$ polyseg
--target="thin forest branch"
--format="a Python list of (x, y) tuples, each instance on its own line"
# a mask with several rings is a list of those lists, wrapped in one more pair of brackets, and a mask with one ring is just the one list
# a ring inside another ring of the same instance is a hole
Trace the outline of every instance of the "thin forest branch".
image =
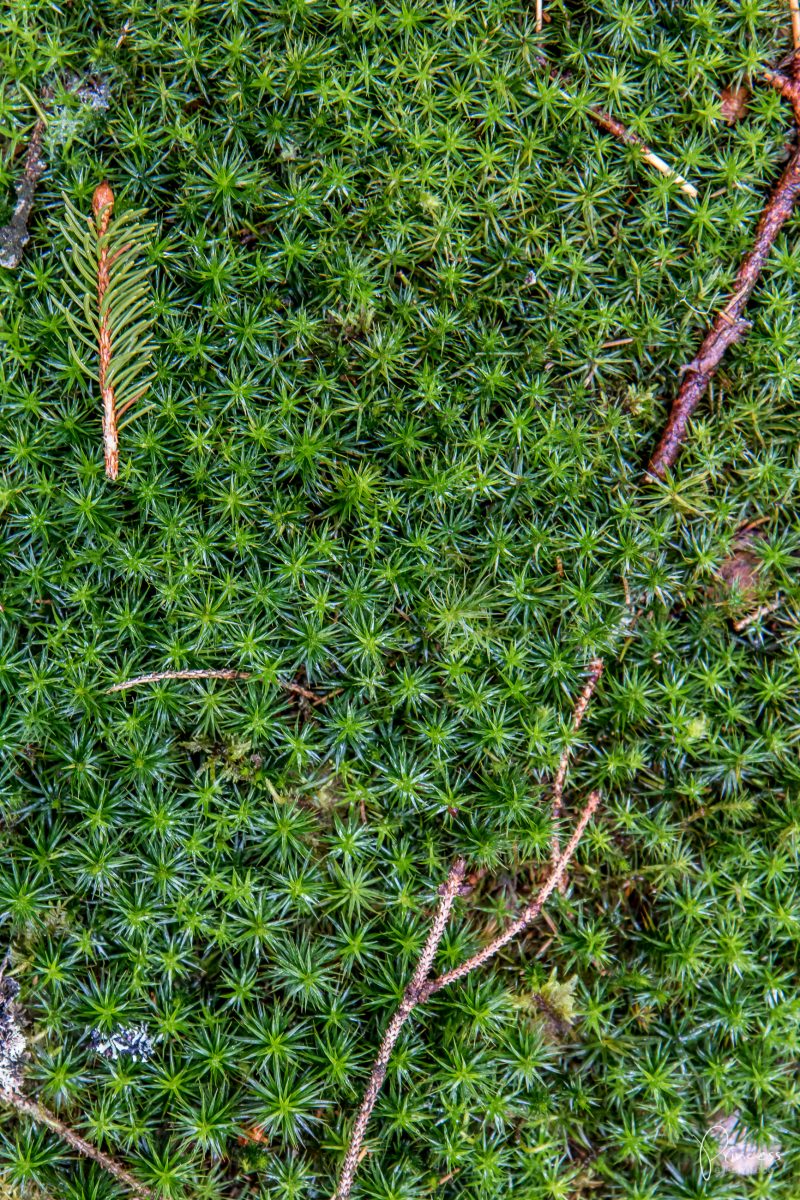
[[(571, 747), (568, 742), (563, 749), (553, 785), (551, 816), (553, 827), (551, 843), (551, 862), (554, 867), (560, 856), (561, 847), (559, 825), (563, 799), (563, 793), (571, 752)], [(572, 721), (572, 733), (578, 733), (590, 701), (596, 688), (604, 668), (603, 660), (598, 658), (590, 663), (588, 677), (573, 712)]]
[(673, 181), (683, 193), (694, 199), (698, 196), (698, 189), (677, 172), (648, 146), (640, 136), (599, 106), (592, 105), (588, 110), (590, 117), (599, 125), (626, 145), (639, 147), (643, 159), (663, 175)]
[(535, 32), (541, 33), (543, 29), (544, 19), (543, 0), (536, 0), (535, 9)]
[(577, 822), (569, 842), (534, 899), (523, 911), (521, 915), (490, 943), (462, 964), (426, 983), (421, 992), (420, 1003), (449, 984), (462, 978), (479, 967), (522, 932), (536, 919), (550, 895), (558, 886), (566, 871), (587, 826), (600, 802), (600, 792), (593, 791)]
[[(742, 261), (735, 278), (733, 292), (728, 302), (718, 315), (695, 357), (685, 369), (684, 380), (673, 403), (668, 421), (658, 446), (647, 467), (647, 474), (661, 480), (675, 463), (687, 432), (689, 420), (706, 391), (728, 347), (740, 341), (751, 325), (742, 317), (747, 302), (758, 281), (772, 246), (781, 228), (792, 213), (800, 192), (800, 147), (791, 156), (760, 217), (752, 248)], [(763, 77), (792, 103), (796, 121), (800, 127), (800, 82), (778, 72), (766, 71)]]
[(389, 1023), (373, 1066), (364, 1096), (352, 1131), (349, 1145), (343, 1162), (336, 1193), (338, 1200), (344, 1200), (349, 1196), (361, 1156), (361, 1149), (370, 1117), (386, 1075), (387, 1067), (402, 1027), (420, 1000), (420, 990), (429, 976), (438, 947), (445, 930), (455, 898), (459, 894), (466, 868), (465, 860), (459, 858), (453, 863), (446, 883), (440, 891), (440, 897), (433, 923), (413, 976), (404, 993), (402, 1001)]
[(800, 50), (800, 0), (789, 0), (793, 46), (796, 51)]
[(402, 1001), (388, 1025), (372, 1068), (360, 1109), (353, 1128), (337, 1185), (334, 1200), (348, 1200), (358, 1166), (368, 1123), (384, 1080), (391, 1055), (401, 1030), (413, 1010), (442, 988), (474, 971), (520, 933), (537, 917), (548, 898), (559, 884), (587, 826), (600, 801), (599, 793), (593, 792), (577, 823), (568, 844), (535, 898), (499, 936), (461, 965), (430, 980), (428, 977), (455, 898), (459, 893), (465, 870), (464, 860), (456, 860), (440, 893), (440, 900), (431, 930), (411, 981), (405, 991)]
[(40, 1103), (25, 1096), (18, 1092), (3, 1090), (0, 1094), (0, 1098), (10, 1104), (19, 1112), (46, 1126), (77, 1152), (93, 1161), (114, 1177), (130, 1191), (144, 1200), (153, 1200), (155, 1193), (141, 1183), (125, 1168), (113, 1158), (74, 1131), (53, 1113)]
[(782, 602), (779, 595), (773, 601), (761, 605), (752, 612), (733, 622), (733, 630), (738, 633), (743, 631), (752, 624), (778, 610)]
[[(199, 680), (204, 679), (239, 680), (250, 680), (257, 677), (253, 672), (232, 668), (202, 669), (169, 670), (144, 674), (115, 684), (106, 689), (106, 694), (118, 693), (141, 686), (169, 680)], [(324, 694), (320, 695), (297, 683), (278, 680), (277, 684), (282, 690), (301, 697), (316, 705), (324, 704), (331, 698), (339, 693), (342, 689), (334, 689)]]

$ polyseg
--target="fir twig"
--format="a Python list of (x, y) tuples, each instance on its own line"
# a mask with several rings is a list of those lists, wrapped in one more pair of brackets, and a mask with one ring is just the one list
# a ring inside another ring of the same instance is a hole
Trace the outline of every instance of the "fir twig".
[(796, 51), (800, 50), (800, 0), (789, 0), (789, 6), (791, 22), (793, 46)]
[(412, 979), (405, 991), (401, 1003), (389, 1023), (371, 1071), (360, 1109), (353, 1128), (336, 1189), (335, 1200), (348, 1200), (362, 1152), (362, 1147), (369, 1119), (386, 1075), (388, 1063), (401, 1030), (413, 1010), (442, 988), (464, 977), (481, 966), (525, 929), (539, 914), (548, 898), (559, 884), (588, 824), (600, 801), (599, 792), (593, 792), (579, 818), (569, 842), (534, 899), (506, 929), (485, 947), (459, 966), (430, 980), (429, 974), (454, 901), (460, 890), (465, 872), (465, 862), (460, 858), (454, 862), (446, 883), (440, 891), (440, 899), (435, 918)]
[[(169, 680), (198, 680), (202, 679), (247, 680), (254, 678), (253, 672), (232, 668), (202, 669), (169, 670), (144, 674), (115, 684), (106, 689), (107, 694), (122, 692), (141, 686)], [(324, 704), (335, 695), (340, 693), (342, 689), (334, 689), (322, 695), (294, 682), (278, 680), (277, 685), (285, 691), (303, 698), (315, 705)]]
[(77, 1152), (93, 1161), (115, 1178), (133, 1193), (145, 1200), (153, 1200), (154, 1193), (139, 1181), (117, 1161), (83, 1137), (75, 1132), (46, 1107), (18, 1092), (3, 1090), (0, 1097), (11, 1105), (19, 1112), (46, 1126)]
[[(562, 809), (563, 793), (571, 752), (570, 744), (566, 743), (562, 752), (553, 785), (551, 816), (553, 827), (551, 843), (551, 863), (555, 866), (560, 856), (561, 850), (559, 823)], [(574, 709), (572, 719), (572, 733), (577, 733), (582, 723), (587, 709), (603, 671), (604, 664), (602, 659), (594, 659), (589, 666), (589, 674), (583, 689)]]
[[(735, 279), (733, 293), (724, 308), (720, 311), (694, 359), (684, 369), (684, 380), (673, 403), (668, 421), (657, 448), (648, 465), (648, 474), (661, 480), (676, 461), (682, 444), (686, 437), (689, 420), (706, 391), (728, 347), (740, 341), (751, 325), (743, 316), (747, 302), (758, 281), (772, 246), (781, 228), (792, 213), (800, 191), (800, 147), (793, 153), (761, 214), (752, 248), (742, 261)], [(792, 103), (797, 124), (800, 128), (800, 82), (779, 72), (765, 71), (764, 78)]]
[(97, 289), (99, 317), (99, 339), (98, 344), (99, 366), (99, 381), (103, 406), (103, 436), (105, 469), (108, 478), (117, 479), (119, 470), (119, 436), (117, 419), (115, 391), (109, 379), (112, 349), (109, 315), (104, 309), (104, 301), (109, 285), (109, 255), (105, 240), (113, 211), (114, 199), (113, 191), (107, 183), (103, 183), (95, 190), (92, 207), (96, 223), (99, 249), (97, 276)]
[[(154, 377), (149, 370), (154, 346), (149, 336), (153, 321), (149, 293), (149, 276), (153, 268), (141, 262), (145, 246), (153, 233), (152, 227), (137, 223), (142, 212), (128, 212), (114, 219), (115, 196), (107, 182), (96, 187), (92, 201), (93, 221), (87, 222), (67, 201), (65, 231), (72, 253), (63, 260), (69, 277), (64, 286), (76, 309), (66, 309), (70, 326), (84, 347), (97, 351), (97, 373), (82, 360), (71, 342), (72, 354), (81, 367), (98, 381), (102, 400), (102, 424), (105, 472), (109, 479), (117, 479), (119, 471), (119, 436), (121, 429), (147, 409), (136, 411), (123, 422), (121, 418), (142, 399)], [(96, 308), (93, 312), (87, 288), (93, 282), (96, 288)]]
[(39, 117), (33, 128), (27, 150), (22, 174), (16, 186), (17, 200), (10, 222), (0, 229), (0, 267), (15, 268), (21, 261), (25, 246), (30, 239), (28, 224), (33, 207), (36, 187), (46, 165), (41, 150), (45, 122)]

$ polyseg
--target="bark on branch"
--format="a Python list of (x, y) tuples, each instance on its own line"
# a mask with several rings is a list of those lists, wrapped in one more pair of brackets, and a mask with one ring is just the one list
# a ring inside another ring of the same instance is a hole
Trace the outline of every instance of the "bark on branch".
[[(682, 444), (686, 437), (689, 420), (706, 391), (728, 347), (741, 340), (751, 324), (742, 317), (747, 303), (758, 281), (772, 246), (780, 230), (793, 211), (800, 194), (800, 147), (794, 151), (770, 196), (759, 220), (752, 248), (742, 261), (735, 278), (733, 292), (728, 302), (718, 315), (695, 357), (684, 370), (684, 380), (673, 403), (668, 421), (658, 446), (648, 465), (647, 474), (662, 480), (677, 459)], [(764, 71), (764, 79), (792, 103), (797, 123), (800, 128), (800, 81), (778, 72)]]
[[(571, 748), (568, 743), (563, 749), (553, 786), (551, 813), (553, 828), (551, 843), (551, 861), (554, 868), (559, 858), (561, 850), (559, 824), (562, 809), (563, 793), (570, 758)], [(573, 712), (572, 721), (572, 731), (576, 734), (581, 725), (591, 699), (604, 669), (603, 659), (594, 659), (589, 666), (589, 675)]]
[(116, 1179), (135, 1195), (145, 1200), (154, 1200), (155, 1193), (140, 1182), (124, 1167), (109, 1155), (75, 1132), (52, 1112), (40, 1103), (25, 1096), (20, 1092), (2, 1090), (0, 1097), (15, 1108), (19, 1112), (44, 1125), (59, 1136), (62, 1140), (79, 1153), (93, 1161)]

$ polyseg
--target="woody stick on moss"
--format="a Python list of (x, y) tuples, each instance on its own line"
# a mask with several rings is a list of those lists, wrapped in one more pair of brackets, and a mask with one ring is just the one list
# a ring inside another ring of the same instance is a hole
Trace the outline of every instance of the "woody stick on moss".
[(389, 1062), (401, 1030), (415, 1008), (443, 988), (463, 978), (478, 968), (527, 928), (539, 915), (552, 892), (558, 888), (587, 826), (600, 802), (600, 794), (593, 791), (576, 823), (571, 838), (535, 897), (505, 930), (479, 951), (458, 966), (431, 979), (430, 974), (437, 949), (446, 928), (453, 905), (462, 885), (465, 869), (464, 859), (454, 860), (446, 883), (442, 886), (436, 913), (412, 979), (406, 988), (400, 1004), (388, 1024), (370, 1074), (360, 1108), (355, 1121), (342, 1165), (333, 1200), (348, 1200), (362, 1155), (362, 1148), (370, 1117), (385, 1079)]
[[(651, 476), (662, 480), (675, 463), (687, 433), (689, 421), (717, 371), (727, 348), (742, 339), (751, 326), (743, 314), (749, 298), (758, 282), (771, 249), (781, 229), (792, 213), (800, 195), (800, 148), (796, 146), (763, 210), (756, 231), (752, 248), (743, 260), (737, 272), (731, 297), (715, 319), (698, 352), (685, 369), (683, 382), (672, 405), (668, 421), (656, 450), (649, 462), (647, 472)], [(796, 125), (800, 128), (800, 85), (796, 58), (792, 65), (792, 77), (776, 71), (765, 70), (762, 77), (793, 105)]]

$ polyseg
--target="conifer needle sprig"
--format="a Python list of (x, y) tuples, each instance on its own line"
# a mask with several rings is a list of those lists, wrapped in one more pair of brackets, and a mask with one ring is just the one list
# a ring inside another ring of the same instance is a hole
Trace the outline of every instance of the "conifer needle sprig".
[(70, 326), (85, 348), (97, 354), (97, 370), (88, 365), (72, 346), (73, 355), (89, 375), (98, 380), (102, 403), (102, 425), (105, 471), (110, 480), (119, 477), (119, 434), (126, 424), (149, 409), (138, 409), (124, 421), (120, 420), (143, 398), (153, 379), (150, 365), (154, 346), (150, 336), (152, 324), (149, 279), (153, 267), (142, 262), (143, 251), (153, 227), (140, 223), (141, 211), (128, 212), (113, 218), (115, 196), (106, 181), (96, 188), (92, 202), (93, 220), (86, 221), (67, 200), (65, 226), (72, 253), (63, 259), (70, 281), (64, 286), (76, 309), (66, 311)]

